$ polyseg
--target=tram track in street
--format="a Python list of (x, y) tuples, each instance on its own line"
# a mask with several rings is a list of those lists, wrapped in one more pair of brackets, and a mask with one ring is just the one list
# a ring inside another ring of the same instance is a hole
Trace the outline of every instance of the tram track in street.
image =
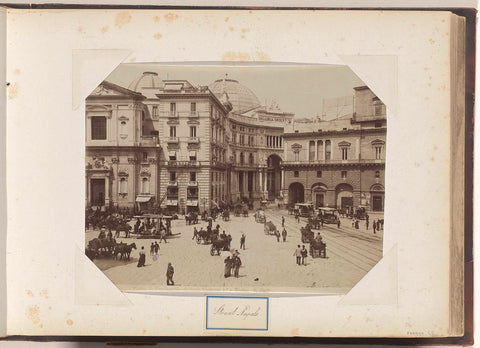
[[(341, 231), (336, 228), (324, 225), (323, 230), (314, 230), (314, 232), (321, 232), (323, 238), (327, 245), (327, 254), (331, 253), (341, 258), (362, 270), (367, 272), (382, 258), (382, 249), (368, 244), (374, 242), (381, 243), (381, 237), (373, 238), (366, 236), (353, 235), (357, 230), (350, 231), (345, 226)], [(285, 225), (290, 237), (294, 236), (300, 239), (301, 235), (300, 229), (307, 221), (296, 223), (292, 217), (288, 216), (285, 219)], [(267, 214), (267, 220), (270, 219), (281, 228), (281, 215), (277, 215), (273, 213)], [(357, 239), (358, 242), (349, 240), (350, 238)], [(340, 237), (342, 241), (337, 240)]]

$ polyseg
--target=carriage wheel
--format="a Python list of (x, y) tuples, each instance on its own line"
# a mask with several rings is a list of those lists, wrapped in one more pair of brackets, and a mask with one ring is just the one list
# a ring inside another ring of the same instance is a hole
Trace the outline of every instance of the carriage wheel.
[(197, 236), (196, 239), (197, 244), (200, 244), (201, 242), (201, 237), (199, 236)]
[(213, 256), (214, 256), (215, 252), (215, 248), (214, 245), (212, 245), (210, 251), (210, 255)]

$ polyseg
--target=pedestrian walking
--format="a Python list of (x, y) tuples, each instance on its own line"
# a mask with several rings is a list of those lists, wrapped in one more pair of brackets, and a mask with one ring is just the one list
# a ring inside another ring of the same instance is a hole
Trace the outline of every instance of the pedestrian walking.
[(142, 245), (140, 252), (139, 253), (139, 259), (137, 265), (137, 267), (141, 267), (145, 266), (145, 258), (146, 260), (144, 248)]
[(275, 235), (277, 239), (277, 242), (280, 242), (280, 232), (277, 230), (275, 230)]
[(227, 278), (231, 276), (231, 274), (232, 260), (230, 256), (229, 256), (225, 259), (224, 264), (225, 262), (224, 277)]
[(166, 236), (167, 232), (165, 231), (163, 231), (160, 235), (160, 240), (159, 242), (160, 244), (163, 239), (164, 243), (167, 243)]
[(245, 249), (245, 243), (246, 237), (244, 233), (242, 233), (242, 235), (240, 239), (240, 249), (246, 250)]
[(154, 254), (155, 246), (153, 242), (152, 241), (150, 248), (150, 256), (152, 256)]
[(167, 286), (172, 285), (174, 285), (173, 277), (174, 273), (174, 269), (171, 263), (168, 263), (166, 275), (167, 279)]
[(302, 257), (301, 250), (302, 250), (300, 246), (301, 245), (297, 245), (297, 248), (294, 253), (294, 256), (296, 256), (296, 261), (297, 265), (300, 265), (301, 263), (301, 255)]
[(282, 236), (283, 242), (286, 242), (287, 232), (285, 228), (283, 228), (282, 232)]
[(341, 224), (340, 219), (338, 219), (337, 222), (337, 228), (339, 229)]
[(159, 245), (155, 240), (154, 247), (154, 254), (157, 255), (158, 255), (159, 249)]
[(366, 223), (366, 230), (368, 230), (369, 226), (369, 222), (367, 218)]
[(295, 214), (295, 219), (298, 224), (300, 222), (299, 218), (299, 214), (297, 211)]
[(373, 222), (373, 233), (376, 234), (377, 225), (375, 219)]
[(195, 228), (197, 227), (194, 227), (192, 240), (196, 238), (198, 233), (197, 229)]
[(355, 229), (359, 229), (359, 221), (357, 220), (355, 220)]
[(302, 265), (306, 265), (305, 259), (306, 259), (308, 255), (308, 251), (306, 250), (305, 245), (303, 245), (301, 251), (301, 261)]
[(239, 276), (239, 269), (242, 264), (240, 257), (239, 257), (237, 253), (233, 258), (234, 275), (237, 279)]
[(284, 227), (285, 219), (283, 215), (282, 218), (282, 227)]

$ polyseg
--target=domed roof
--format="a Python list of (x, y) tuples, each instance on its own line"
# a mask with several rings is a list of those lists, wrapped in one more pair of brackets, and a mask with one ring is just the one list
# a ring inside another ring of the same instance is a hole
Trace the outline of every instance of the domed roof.
[(137, 92), (141, 93), (148, 98), (155, 98), (155, 93), (157, 93), (159, 89), (163, 87), (163, 83), (156, 72), (145, 72), (138, 77), (129, 85), (128, 89)]
[(221, 98), (225, 91), (227, 93), (229, 102), (232, 104), (234, 112), (241, 113), (246, 111), (257, 107), (261, 105), (259, 100), (255, 94), (247, 87), (241, 84), (237, 80), (229, 79), (220, 79), (209, 85), (209, 89), (218, 97), (216, 98)]

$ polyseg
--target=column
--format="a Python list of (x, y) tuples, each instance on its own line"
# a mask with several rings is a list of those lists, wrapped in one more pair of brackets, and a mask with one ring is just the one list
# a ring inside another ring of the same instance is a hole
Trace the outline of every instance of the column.
[(323, 156), (322, 160), (325, 160), (326, 158), (326, 142), (324, 139), (323, 144), (323, 148), (322, 146), (323, 150)]
[(262, 174), (262, 170), (259, 170), (259, 190), (260, 192), (264, 189), (262, 187), (263, 185), (263, 181), (262, 183), (263, 178)]
[(319, 140), (315, 141), (315, 146), (314, 144), (315, 148), (315, 160), (316, 160), (320, 159), (318, 157), (318, 141)]
[(265, 176), (263, 184), (264, 184), (263, 187), (263, 191), (266, 192), (267, 192), (267, 176), (266, 174), (268, 173), (265, 173)]
[(109, 200), (110, 194), (109, 189), (110, 183), (108, 175), (105, 179), (105, 206), (108, 206), (110, 202), (110, 198)]
[(87, 175), (86, 182), (86, 203), (87, 205), (91, 203), (90, 191), (91, 191), (90, 185), (91, 185), (90, 181), (90, 177), (88, 176)]
[(283, 190), (284, 188), (284, 169), (281, 169), (281, 177), (280, 186), (280, 190)]

